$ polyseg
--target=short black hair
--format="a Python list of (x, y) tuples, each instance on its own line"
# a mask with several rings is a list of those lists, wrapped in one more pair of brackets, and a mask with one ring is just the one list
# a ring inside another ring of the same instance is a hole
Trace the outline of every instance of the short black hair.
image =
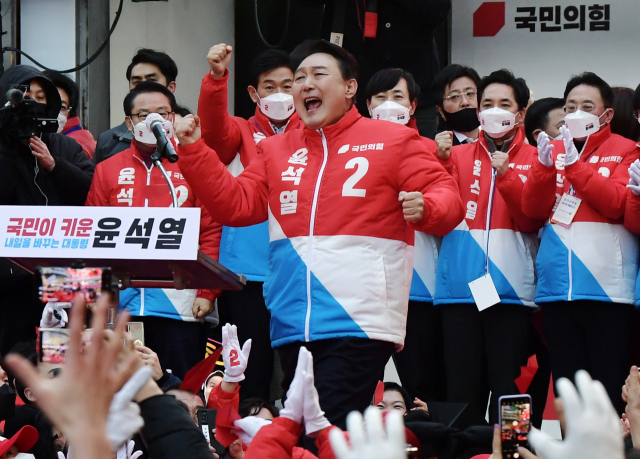
[(580, 85), (585, 85), (598, 88), (605, 108), (611, 108), (613, 104), (614, 94), (611, 87), (601, 78), (594, 73), (590, 72), (586, 72), (572, 77), (567, 84), (565, 89), (564, 96), (565, 102), (571, 90)]
[(408, 411), (415, 407), (410, 395), (407, 390), (398, 384), (394, 382), (384, 382), (384, 392), (391, 391), (395, 391), (400, 393), (405, 403), (406, 410)]
[(176, 104), (175, 113), (183, 117), (193, 114), (193, 113), (189, 108), (185, 106), (181, 106)]
[(177, 109), (177, 106), (174, 94), (165, 86), (155, 81), (142, 81), (126, 95), (123, 104), (124, 111), (126, 116), (131, 116), (135, 100), (139, 94), (148, 93), (161, 93), (167, 97), (170, 103), (171, 109), (175, 113)]
[(537, 146), (537, 143), (534, 138), (533, 132), (539, 129), (544, 131), (548, 124), (550, 111), (564, 107), (564, 100), (560, 98), (549, 98), (545, 98), (535, 101), (527, 110), (524, 123), (525, 131), (526, 136), (530, 145)]
[(277, 407), (271, 403), (262, 399), (258, 398), (248, 398), (240, 402), (238, 409), (238, 414), (243, 418), (250, 416), (255, 416), (260, 412), (262, 408), (266, 408), (270, 412), (274, 418), (279, 416), (279, 411)]
[(69, 119), (78, 116), (77, 112), (79, 101), (79, 90), (77, 84), (69, 77), (59, 72), (52, 70), (46, 70), (42, 73), (53, 82), (57, 88), (60, 88), (66, 92), (69, 98), (69, 103), (71, 107), (69, 114)]
[[(34, 339), (29, 341), (22, 341), (17, 343), (11, 348), (9, 354), (14, 353), (20, 355), (29, 361), (34, 366), (38, 366), (38, 359), (36, 342)], [(13, 385), (13, 381), (15, 381), (14, 389), (27, 406), (32, 402), (26, 397), (25, 392), (27, 386), (14, 374), (6, 367), (4, 367), (9, 379), (11, 385)]]
[(637, 119), (634, 116), (634, 107), (635, 93), (631, 88), (625, 87), (612, 87), (614, 98), (612, 106), (614, 113), (613, 117), (610, 123), (611, 132), (627, 138), (637, 143), (640, 136), (640, 126)]
[(134, 56), (126, 71), (126, 77), (128, 81), (131, 79), (131, 73), (134, 66), (141, 63), (153, 64), (158, 67), (163, 76), (165, 77), (168, 83), (176, 81), (178, 70), (177, 66), (174, 60), (164, 52), (156, 51), (152, 49), (142, 48)]
[(357, 80), (359, 76), (359, 70), (357, 61), (353, 55), (345, 49), (341, 47), (324, 40), (316, 40), (309, 43), (306, 47), (303, 52), (300, 53), (300, 57), (304, 56), (302, 61), (311, 55), (321, 53), (330, 55), (336, 59), (343, 79), (348, 80), (353, 79)]
[(401, 78), (404, 78), (407, 84), (410, 102), (412, 102), (417, 99), (420, 93), (420, 87), (416, 82), (412, 74), (401, 68), (390, 68), (380, 70), (373, 75), (368, 83), (365, 91), (366, 99), (370, 101), (372, 97), (379, 93), (388, 91), (395, 87), (399, 82)]
[(251, 67), (249, 78), (249, 84), (257, 89), (262, 74), (280, 68), (286, 68), (290, 69), (292, 73), (295, 72), (295, 67), (293, 59), (285, 51), (273, 49), (269, 49), (258, 55), (253, 61)]
[(473, 81), (477, 88), (479, 87), (481, 79), (477, 71), (472, 68), (458, 64), (450, 64), (443, 68), (435, 77), (432, 84), (432, 90), (436, 98), (436, 105), (441, 107), (445, 96), (445, 91), (446, 87), (451, 85), (454, 81), (460, 78), (467, 77)]
[(493, 72), (489, 75), (482, 78), (478, 87), (477, 95), (478, 107), (480, 107), (484, 91), (490, 84), (503, 84), (511, 87), (519, 110), (522, 110), (526, 108), (530, 97), (530, 92), (524, 79), (515, 77), (512, 72), (506, 69), (502, 69)]

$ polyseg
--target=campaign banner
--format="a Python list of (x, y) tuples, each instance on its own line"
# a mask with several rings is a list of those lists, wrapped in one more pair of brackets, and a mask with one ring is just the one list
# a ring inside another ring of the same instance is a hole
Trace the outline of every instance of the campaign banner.
[(29, 206), (0, 206), (0, 257), (19, 258), (123, 259), (176, 260), (196, 260), (199, 244), (200, 220), (200, 208), (170, 208), (148, 207), (131, 208), (117, 207), (51, 207)]
[(517, 77), (524, 77), (535, 98), (552, 97), (562, 98), (567, 81), (574, 75), (587, 71), (595, 72), (612, 86), (627, 86), (635, 89), (640, 82), (640, 62), (631, 55), (637, 40), (637, 20), (640, 16), (640, 2), (633, 0), (623, 0), (600, 2), (581, 0), (513, 0), (503, 1), (457, 0), (452, 3), (452, 25), (451, 62), (471, 66), (483, 77), (500, 68), (510, 69)]

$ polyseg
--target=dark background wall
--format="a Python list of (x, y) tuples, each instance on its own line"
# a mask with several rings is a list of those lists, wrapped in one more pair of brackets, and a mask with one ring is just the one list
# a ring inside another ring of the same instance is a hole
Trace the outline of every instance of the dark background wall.
[[(278, 48), (290, 52), (300, 43), (306, 39), (328, 39), (329, 37), (321, 36), (325, 11), (325, 5), (319, 2), (317, 6), (302, 5), (295, 0), (235, 0), (235, 102), (234, 111), (235, 115), (245, 118), (252, 116), (255, 110), (255, 105), (247, 95), (248, 75), (252, 60), (261, 52), (268, 48), (260, 37), (256, 23), (256, 1), (259, 26), (265, 41), (272, 45), (282, 43)], [(449, 24), (444, 24), (435, 33), (441, 66), (447, 65), (449, 60)], [(330, 25), (331, 16), (326, 19)], [(290, 11), (287, 16), (287, 7)]]

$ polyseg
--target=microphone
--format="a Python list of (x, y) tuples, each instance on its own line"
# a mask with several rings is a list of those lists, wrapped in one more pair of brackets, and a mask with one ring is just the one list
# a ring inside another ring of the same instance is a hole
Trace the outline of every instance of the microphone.
[(21, 90), (13, 88), (7, 91), (6, 95), (8, 100), (7, 104), (12, 106), (15, 107), (20, 104), (23, 100), (24, 98), (24, 94)]
[(178, 156), (163, 127), (163, 122), (165, 121), (162, 116), (156, 113), (150, 113), (146, 119), (146, 127), (153, 133), (157, 140), (157, 144), (161, 154), (166, 157), (169, 162), (174, 163), (178, 161)]

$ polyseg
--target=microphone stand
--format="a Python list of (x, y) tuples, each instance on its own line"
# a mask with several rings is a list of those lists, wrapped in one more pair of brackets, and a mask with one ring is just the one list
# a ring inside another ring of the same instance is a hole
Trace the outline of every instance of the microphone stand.
[(169, 141), (166, 136), (162, 136), (157, 139), (157, 148), (155, 152), (151, 155), (151, 159), (153, 163), (161, 172), (167, 183), (169, 187), (172, 198), (172, 206), (177, 209), (178, 206), (176, 192), (172, 182), (169, 176), (164, 168), (162, 164), (161, 158), (166, 156), (165, 150), (166, 146)]

